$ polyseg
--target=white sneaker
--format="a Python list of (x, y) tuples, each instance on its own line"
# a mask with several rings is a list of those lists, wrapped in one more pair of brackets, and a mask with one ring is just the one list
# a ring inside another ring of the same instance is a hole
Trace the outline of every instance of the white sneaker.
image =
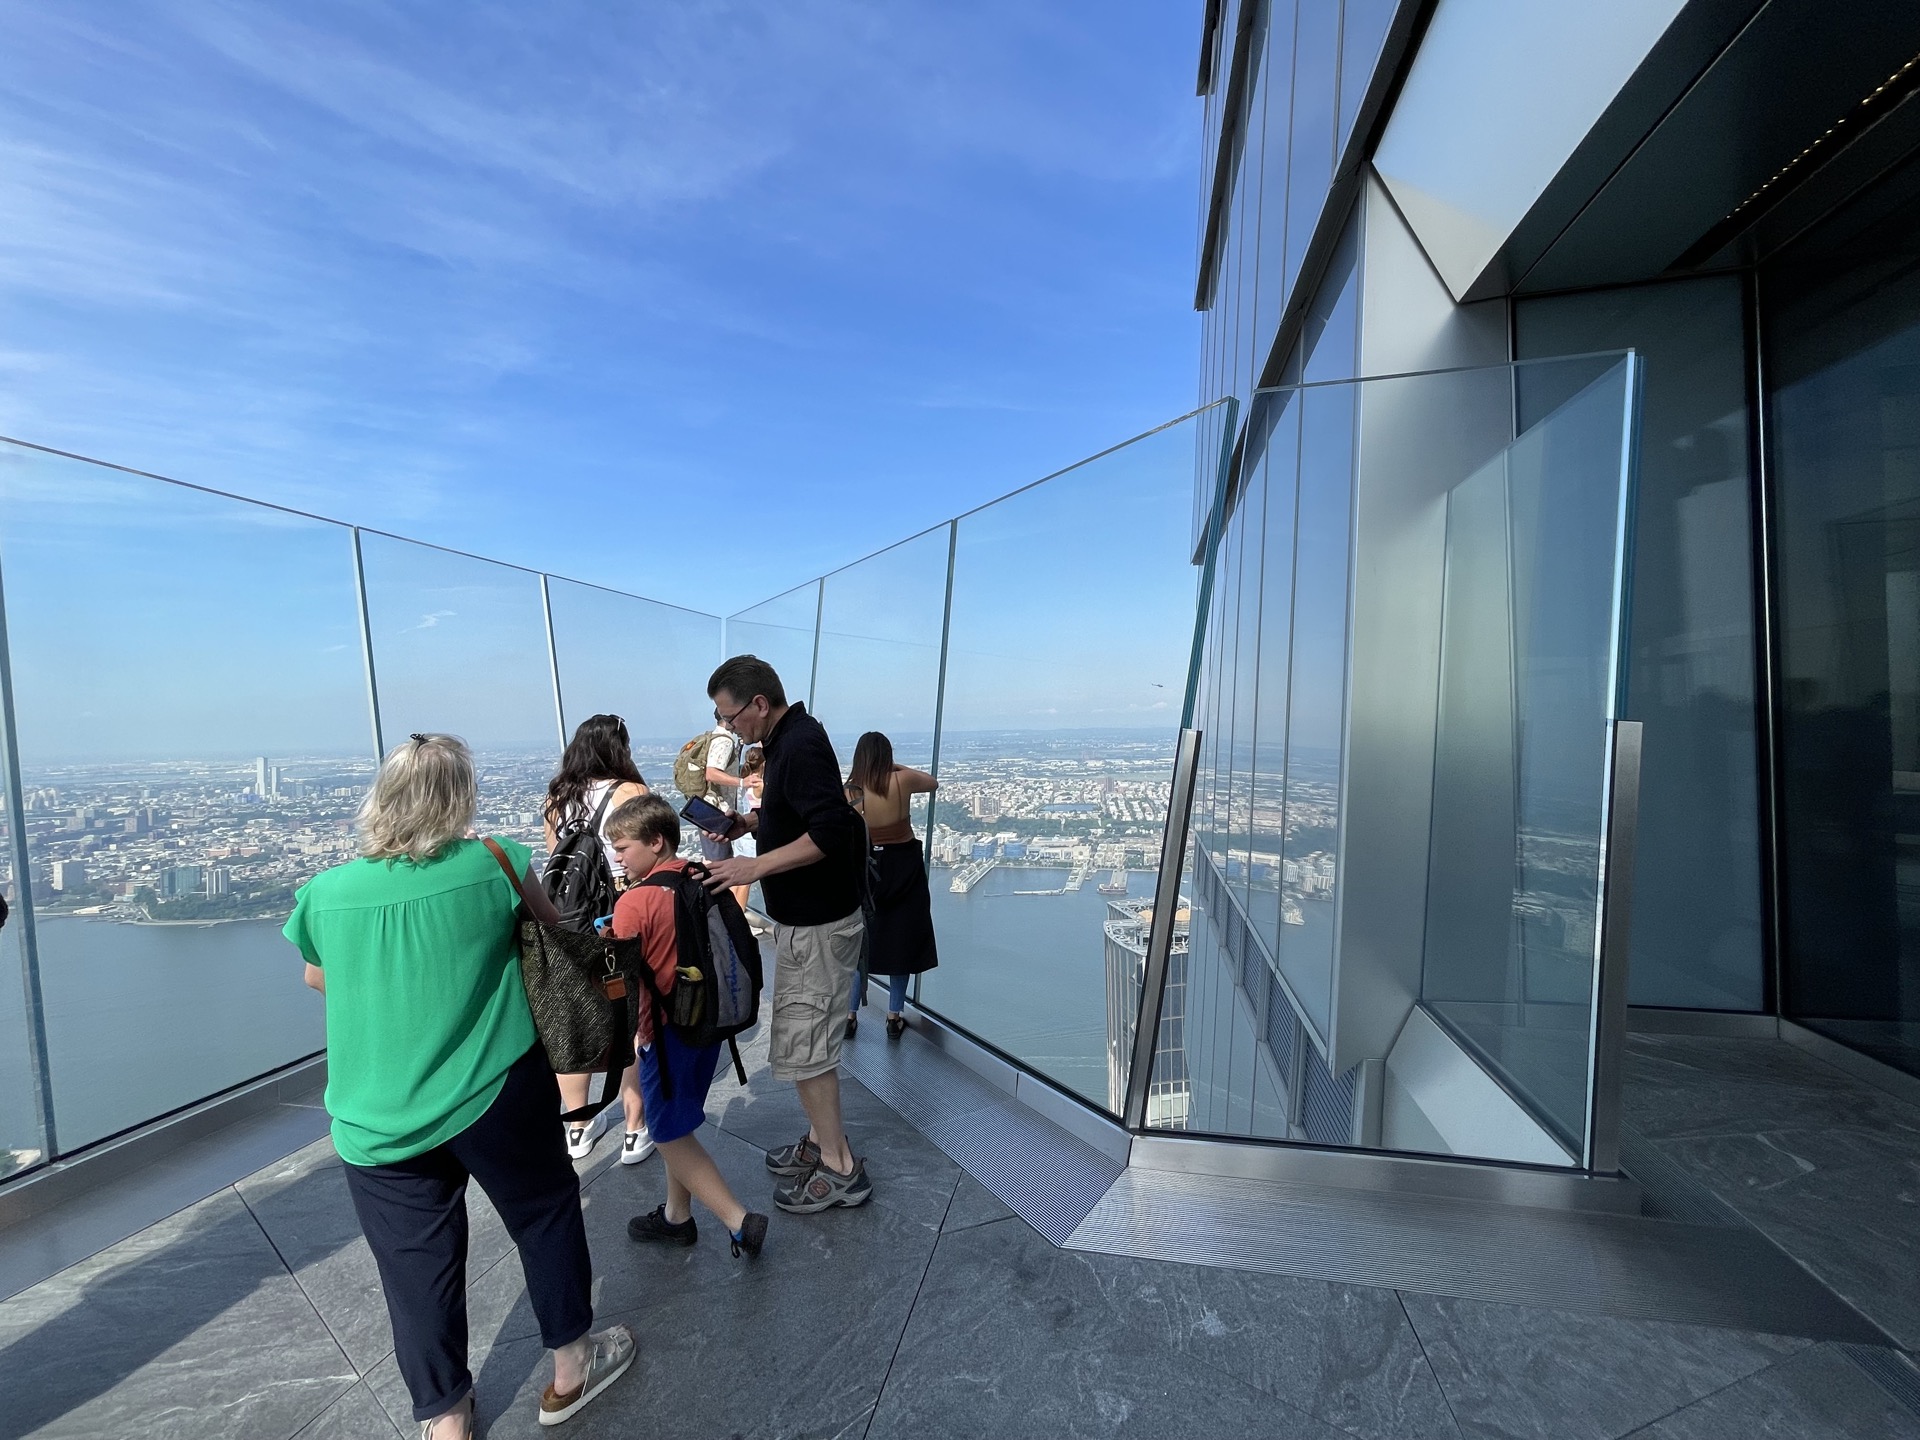
[(620, 1163), (624, 1165), (636, 1165), (642, 1163), (654, 1153), (656, 1147), (647, 1129), (643, 1127), (638, 1130), (625, 1131)]
[(620, 1116), (619, 1106), (608, 1106), (597, 1113), (585, 1123), (565, 1125), (565, 1138), (570, 1159), (579, 1160), (587, 1158), (599, 1138), (608, 1131)]

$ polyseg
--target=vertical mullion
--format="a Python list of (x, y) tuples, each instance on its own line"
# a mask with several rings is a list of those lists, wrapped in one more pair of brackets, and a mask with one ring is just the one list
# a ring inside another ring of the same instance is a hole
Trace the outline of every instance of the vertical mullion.
[(4, 751), (6, 803), (12, 866), (15, 879), (15, 926), (20, 938), (25, 1028), (30, 1064), (38, 1093), (40, 1126), (45, 1160), (51, 1161), (59, 1153), (50, 1061), (46, 1033), (43, 995), (40, 980), (29, 852), (19, 758), (8, 624), (4, 600), (4, 587), (0, 585), (0, 728)]
[(376, 766), (384, 759), (385, 749), (376, 676), (374, 645), (371, 629), (360, 528), (355, 526), (350, 529), (358, 615)]
[[(953, 590), (957, 552), (958, 519), (949, 521), (949, 542), (936, 690), (936, 700), (930, 769), (937, 781), (939, 774), (940, 753), (944, 724), (944, 700), (948, 664)], [(937, 792), (929, 794), (923, 857), (930, 872), (937, 799)], [(912, 997), (915, 1003), (919, 1003), (921, 975), (913, 976)]]
[(551, 680), (559, 747), (564, 754), (569, 738), (564, 712), (563, 694), (557, 652), (550, 595), (549, 575), (541, 571), (539, 579), (546, 638), (549, 655)]

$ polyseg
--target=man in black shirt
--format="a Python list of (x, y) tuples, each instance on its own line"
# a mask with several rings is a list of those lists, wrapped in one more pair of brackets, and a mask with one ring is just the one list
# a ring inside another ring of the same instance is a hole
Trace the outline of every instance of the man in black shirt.
[(709, 887), (760, 885), (768, 915), (775, 923), (775, 960), (769, 1052), (774, 1078), (793, 1081), (811, 1127), (798, 1142), (767, 1153), (766, 1165), (780, 1180), (773, 1202), (797, 1214), (864, 1203), (873, 1193), (862, 1162), (850, 1150), (842, 1124), (838, 1064), (864, 936), (861, 890), (864, 862), (861, 822), (846, 796), (838, 761), (825, 730), (799, 703), (789, 704), (777, 673), (766, 662), (747, 654), (724, 661), (707, 685), (717, 719), (747, 743), (760, 743), (766, 759), (760, 808), (735, 820), (727, 838), (756, 834), (758, 855), (712, 862)]

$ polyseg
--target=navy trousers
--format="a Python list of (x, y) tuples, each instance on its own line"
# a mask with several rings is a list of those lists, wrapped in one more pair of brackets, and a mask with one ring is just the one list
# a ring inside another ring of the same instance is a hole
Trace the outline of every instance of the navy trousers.
[(494, 1205), (519, 1252), (529, 1298), (547, 1348), (559, 1348), (583, 1337), (591, 1327), (591, 1265), (581, 1210), (578, 1179), (565, 1151), (557, 1083), (542, 1049), (537, 1045), (511, 1067), (499, 1096), (483, 1115), (459, 1135), (407, 1161), (377, 1166), (345, 1165), (350, 1194), (380, 1274), (393, 1332), (398, 1366), (411, 1394), (416, 1421), (431, 1418), (454, 1406), (473, 1388), (468, 1356), (466, 1277), (468, 1219), (464, 1201), (468, 1177), (477, 1181)]

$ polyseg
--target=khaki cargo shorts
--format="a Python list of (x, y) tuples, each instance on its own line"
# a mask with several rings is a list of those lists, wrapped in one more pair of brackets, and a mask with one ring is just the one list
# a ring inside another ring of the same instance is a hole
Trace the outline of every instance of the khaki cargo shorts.
[(813, 926), (774, 925), (775, 962), (769, 1052), (770, 1068), (776, 1081), (801, 1082), (837, 1068), (863, 940), (864, 916), (858, 909), (839, 921)]

